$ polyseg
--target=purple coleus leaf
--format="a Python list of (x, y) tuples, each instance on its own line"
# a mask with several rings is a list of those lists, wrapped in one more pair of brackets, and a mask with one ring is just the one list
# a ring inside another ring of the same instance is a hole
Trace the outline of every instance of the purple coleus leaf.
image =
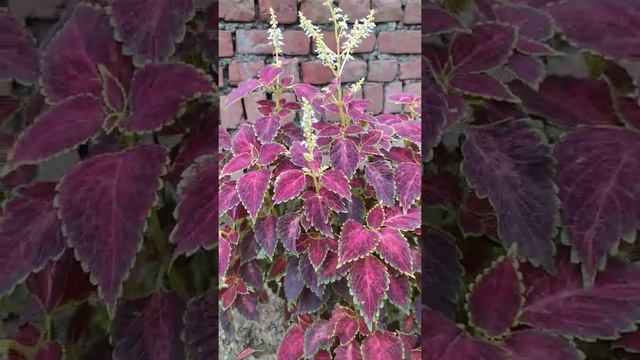
[(224, 277), (230, 264), (231, 259), (232, 255), (232, 245), (230, 241), (226, 238), (222, 236), (219, 237), (218, 252), (218, 268), (219, 276)]
[(430, 35), (435, 35), (447, 32), (464, 29), (464, 27), (456, 17), (439, 8), (433, 7), (423, 7), (421, 15), (430, 20), (424, 24), (422, 30), (423, 34)]
[(272, 142), (275, 138), (280, 127), (280, 116), (266, 116), (256, 120), (255, 124), (255, 128), (256, 134), (259, 140), (263, 143), (267, 143)]
[(278, 143), (266, 143), (261, 146), (259, 151), (257, 163), (259, 165), (268, 165), (275, 161), (279, 155), (283, 154), (287, 151), (285, 147)]
[(331, 228), (328, 224), (329, 218), (329, 209), (324, 204), (321, 196), (311, 192), (307, 192), (306, 194), (303, 194), (304, 202), (303, 208), (306, 219), (318, 230), (325, 235), (332, 237), (333, 233)]
[(379, 310), (385, 298), (389, 285), (389, 276), (386, 266), (371, 254), (351, 264), (350, 271), (348, 277), (348, 285), (361, 314), (370, 330), (374, 328), (373, 324), (378, 321)]
[(381, 257), (390, 265), (399, 271), (406, 274), (411, 274), (412, 272), (411, 249), (406, 239), (399, 230), (384, 228), (379, 231), (379, 242), (377, 246), (377, 250)]
[(284, 67), (280, 66), (270, 65), (271, 66), (266, 66), (262, 68), (259, 72), (259, 79), (262, 83), (265, 88), (269, 86), (273, 82), (284, 72)]
[[(214, 156), (206, 156), (201, 158), (184, 173), (182, 181), (179, 185), (180, 199), (175, 212), (177, 223), (170, 235), (169, 241), (177, 246), (174, 251), (174, 258), (182, 254), (190, 255), (200, 247), (209, 248), (215, 243), (216, 236), (215, 229), (218, 216), (217, 212), (218, 206), (218, 189), (213, 185), (217, 180), (217, 162)], [(228, 201), (234, 199), (224, 199)]]
[(389, 209), (385, 210), (385, 219), (383, 225), (390, 228), (401, 230), (414, 230), (420, 227), (421, 221), (421, 209), (415, 208), (410, 209), (405, 212), (398, 208), (394, 209)]
[(276, 179), (274, 189), (273, 202), (276, 204), (288, 201), (298, 196), (306, 188), (306, 176), (304, 172), (300, 170), (288, 170), (281, 173)]
[(517, 100), (508, 88), (503, 84), (488, 74), (455, 74), (449, 81), (449, 86), (454, 89), (468, 95), (477, 96), (489, 99), (500, 100), (504, 101), (517, 102)]
[(622, 128), (604, 127), (584, 127), (568, 134), (554, 147), (554, 155), (557, 160), (557, 181), (562, 208), (562, 221), (568, 242), (572, 247), (576, 260), (581, 261), (583, 277), (587, 285), (593, 284), (597, 271), (604, 267), (608, 254), (618, 248), (621, 238), (630, 241), (635, 238), (640, 218), (640, 190), (637, 185), (637, 170), (640, 165), (640, 136), (634, 131)]
[(10, 161), (15, 165), (38, 163), (84, 142), (100, 133), (106, 116), (100, 100), (90, 95), (80, 95), (63, 101), (39, 115), (18, 139), (14, 147)]
[(147, 297), (136, 299), (125, 303), (118, 307), (113, 324), (112, 332), (114, 340), (114, 347), (113, 354), (114, 358), (128, 359), (133, 358), (145, 358), (162, 360), (185, 359), (184, 346), (180, 337), (183, 327), (183, 314), (186, 307), (184, 301), (174, 293), (165, 290), (161, 290)]
[(389, 288), (387, 294), (389, 301), (407, 313), (409, 312), (410, 300), (411, 285), (407, 277), (403, 276), (392, 276), (390, 280)]
[(640, 28), (632, 24), (640, 24), (640, 6), (637, 2), (630, 0), (590, 0), (584, 1), (568, 0), (547, 6), (544, 10), (554, 18), (556, 24), (569, 40), (579, 46), (610, 57), (622, 59), (640, 60)]
[(504, 121), (476, 127), (470, 130), (462, 147), (464, 172), (469, 183), (475, 190), (479, 197), (488, 197), (498, 217), (498, 232), (505, 247), (510, 248), (514, 243), (518, 245), (518, 253), (526, 257), (535, 264), (540, 264), (549, 270), (553, 269), (552, 257), (554, 252), (554, 246), (551, 238), (555, 230), (555, 218), (558, 212), (558, 203), (555, 193), (553, 179), (552, 161), (549, 155), (549, 147), (527, 119)]
[(38, 65), (39, 54), (34, 40), (26, 29), (17, 19), (3, 11), (0, 15), (0, 79), (14, 79), (24, 84), (31, 84), (37, 80), (39, 64)]
[(556, 51), (551, 47), (545, 43), (532, 40), (521, 37), (517, 40), (516, 49), (520, 52), (527, 55), (548, 56), (557, 55)]
[(334, 329), (329, 321), (321, 320), (317, 320), (306, 329), (304, 340), (304, 358), (312, 358), (321, 349), (326, 349), (332, 345), (333, 341), (332, 337)]
[(271, 259), (274, 254), (277, 243), (276, 229), (277, 219), (275, 216), (269, 215), (257, 221), (254, 227), (254, 234), (256, 241), (264, 250)]
[(347, 220), (344, 224), (341, 231), (339, 241), (339, 248), (338, 252), (339, 258), (339, 266), (342, 266), (347, 263), (358, 259), (367, 255), (375, 249), (380, 240), (380, 235), (377, 233), (367, 229), (363, 225), (356, 221), (352, 220)]
[[(133, 263), (142, 240), (142, 233), (146, 219), (156, 198), (156, 193), (160, 185), (159, 178), (165, 171), (166, 155), (163, 148), (153, 145), (141, 145), (118, 153), (100, 154), (78, 163), (62, 180), (57, 187), (60, 218), (66, 233), (68, 243), (75, 248), (76, 257), (91, 274), (96, 282), (109, 310), (113, 310), (123, 282)], [(121, 206), (124, 202), (128, 206)]]
[(370, 162), (365, 166), (365, 178), (369, 184), (373, 186), (376, 192), (377, 197), (381, 202), (387, 206), (392, 207), (395, 203), (394, 198), (395, 200), (396, 185), (393, 171), (388, 163), (382, 159), (378, 161)]
[(101, 76), (103, 84), (102, 97), (103, 100), (110, 112), (123, 113), (127, 104), (127, 95), (123, 87), (118, 80), (111, 74), (107, 68), (102, 65), (98, 65), (98, 69)]
[(636, 352), (634, 353), (640, 352), (640, 331), (636, 330), (635, 331), (627, 333), (622, 334), (619, 339), (616, 340), (616, 347), (620, 347), (630, 352)]
[(240, 83), (237, 88), (230, 93), (227, 97), (224, 106), (228, 107), (232, 104), (248, 95), (255, 90), (261, 87), (261, 82), (255, 79), (249, 79)]
[(223, 167), (219, 175), (220, 178), (232, 175), (249, 167), (252, 165), (254, 160), (252, 155), (248, 153), (242, 153), (231, 158)]
[(410, 208), (413, 203), (416, 199), (420, 198), (421, 192), (422, 168), (419, 164), (405, 162), (396, 167), (394, 171), (394, 176), (398, 194), (398, 198), (402, 207), (406, 209)]
[(338, 267), (339, 263), (339, 258), (337, 253), (330, 251), (326, 254), (324, 263), (320, 266), (318, 278), (321, 284), (331, 283), (340, 279), (347, 273), (349, 267), (345, 266)]
[(358, 316), (352, 309), (339, 306), (332, 310), (331, 322), (333, 329), (333, 335), (338, 337), (341, 344), (346, 344), (352, 341), (357, 334), (359, 329)]
[(229, 182), (222, 184), (218, 193), (218, 206), (219, 216), (221, 216), (228, 211), (240, 203), (240, 200), (236, 188), (236, 181), (229, 181)]
[(131, 85), (130, 98), (130, 116), (124, 119), (119, 126), (127, 132), (150, 132), (170, 123), (183, 111), (187, 101), (201, 94), (212, 91), (211, 80), (204, 72), (188, 64), (176, 62), (174, 63), (152, 64), (136, 71)]
[(566, 76), (550, 75), (540, 84), (538, 92), (519, 82), (515, 81), (509, 84), (511, 91), (521, 99), (527, 110), (534, 114), (542, 116), (559, 125), (570, 127), (580, 125), (603, 125), (619, 123), (613, 105), (610, 88), (606, 81)]
[(175, 44), (184, 38), (185, 30), (185, 24), (193, 17), (195, 12), (193, 0), (114, 0), (110, 3), (111, 11), (111, 19), (116, 31), (116, 37), (123, 42), (124, 52), (128, 55), (133, 55), (134, 63), (139, 66), (149, 62), (159, 62), (167, 60), (175, 50)]
[(183, 141), (178, 154), (173, 162), (173, 167), (168, 177), (171, 182), (177, 182), (181, 173), (199, 157), (203, 155), (214, 155), (218, 150), (231, 148), (229, 133), (224, 128), (218, 125), (219, 119), (218, 114), (218, 110), (209, 104), (200, 114)]
[(288, 213), (278, 218), (276, 226), (277, 237), (281, 239), (283, 244), (285, 248), (293, 253), (297, 253), (296, 246), (296, 242), (300, 236), (301, 229), (300, 228), (300, 218), (299, 214), (295, 213)]
[(323, 185), (329, 190), (341, 196), (346, 199), (351, 199), (351, 189), (349, 183), (347, 179), (343, 173), (337, 170), (329, 170), (321, 175), (320, 179)]
[(363, 358), (369, 360), (399, 359), (403, 358), (404, 349), (401, 341), (393, 332), (387, 331), (376, 331), (365, 338), (362, 343), (362, 350)]
[(404, 121), (398, 123), (392, 124), (392, 127), (397, 134), (401, 137), (410, 141), (418, 145), (420, 145), (422, 139), (421, 137), (422, 129), (421, 122), (417, 121)]
[(441, 87), (435, 78), (432, 68), (424, 59), (422, 63), (427, 63), (422, 69), (422, 74), (423, 78), (422, 83), (422, 95), (424, 99), (421, 110), (425, 127), (422, 133), (423, 155), (426, 159), (431, 159), (432, 149), (440, 140), (442, 132), (446, 122), (446, 113), (448, 110), (448, 105)]
[(518, 28), (518, 35), (532, 40), (541, 41), (548, 39), (553, 35), (552, 20), (549, 15), (540, 10), (528, 6), (516, 5), (504, 5), (495, 8), (496, 17), (498, 21), (504, 23), (512, 25)]
[(334, 360), (363, 360), (360, 345), (355, 341), (348, 342), (350, 343), (339, 345), (335, 350), (335, 355)]
[(286, 269), (284, 279), (284, 283), (283, 287), (285, 296), (288, 301), (291, 302), (295, 301), (300, 295), (303, 289), (304, 285), (303, 279), (301, 274), (299, 270), (299, 259), (295, 258), (291, 258), (286, 265)]
[(298, 324), (295, 324), (287, 331), (282, 340), (279, 346), (278, 351), (277, 360), (298, 360), (302, 358), (304, 354), (304, 350), (305, 328)]
[(366, 221), (368, 226), (375, 229), (380, 228), (384, 220), (385, 215), (383, 205), (379, 204), (375, 206), (368, 212)]
[(532, 56), (516, 53), (515, 53), (510, 57), (506, 66), (514, 75), (517, 78), (532, 88), (537, 90), (541, 81), (542, 81), (545, 75), (545, 64), (539, 58)]
[(522, 295), (523, 289), (520, 278), (517, 261), (510, 256), (504, 256), (495, 262), (482, 274), (476, 280), (470, 290), (467, 307), (471, 323), (490, 337), (496, 337), (505, 334), (515, 323), (520, 312), (524, 299)]
[(208, 360), (216, 357), (218, 353), (218, 344), (210, 339), (217, 338), (218, 334), (218, 298), (214, 295), (206, 295), (190, 300), (184, 314), (184, 327), (183, 338), (194, 360)]
[(236, 132), (231, 142), (231, 148), (234, 155), (237, 155), (247, 153), (252, 154), (260, 148), (260, 144), (257, 139), (255, 135), (253, 127), (244, 123)]
[(631, 329), (640, 316), (640, 268), (632, 264), (626, 264), (616, 261), (611, 261), (605, 270), (601, 272), (592, 287), (584, 287), (579, 266), (570, 263), (569, 254), (565, 253), (558, 257), (556, 276), (552, 276), (543, 270), (524, 265), (522, 269), (524, 283), (527, 289), (525, 302), (522, 315), (522, 322), (539, 329), (552, 331), (563, 335), (584, 338), (593, 338), (598, 337), (609, 338), (616, 337), (620, 331)]
[(510, 351), (514, 360), (578, 360), (583, 358), (573, 344), (564, 339), (539, 330), (531, 329), (520, 330), (515, 332), (506, 339), (503, 346)]
[(59, 222), (54, 207), (55, 183), (42, 182), (26, 187), (19, 188), (14, 196), (5, 204), (3, 214), (0, 218), (0, 246), (3, 250), (0, 254), (0, 266), (3, 270), (0, 274), (0, 293), (4, 294), (12, 290), (15, 285), (23, 280), (32, 272), (42, 268), (49, 260), (62, 254), (65, 246)]
[(305, 285), (315, 294), (319, 297), (322, 297), (324, 293), (324, 287), (319, 282), (318, 275), (315, 269), (311, 263), (308, 257), (301, 257), (298, 264), (299, 268), (298, 269), (300, 273)]
[(265, 168), (265, 169), (251, 171), (246, 173), (239, 178), (236, 184), (236, 188), (240, 199), (243, 205), (254, 222), (261, 207), (266, 192), (269, 185), (269, 181), (271, 176), (271, 171)]
[(428, 250), (429, 254), (422, 259), (422, 274), (423, 288), (432, 290), (422, 293), (422, 301), (432, 309), (441, 313), (453, 319), (457, 306), (457, 295), (462, 282), (463, 269), (460, 261), (461, 257), (461, 253), (458, 249), (451, 235), (440, 230), (431, 229), (427, 229), (423, 235), (423, 248)]
[(355, 142), (349, 139), (338, 139), (333, 142), (330, 151), (330, 165), (336, 170), (341, 172), (349, 179), (351, 179), (357, 168), (360, 160), (360, 155)]
[(107, 12), (99, 7), (88, 4), (80, 4), (75, 6), (69, 18), (50, 42), (43, 55), (42, 82), (42, 92), (50, 102), (56, 103), (73, 96), (83, 94), (89, 94), (97, 97), (101, 96), (103, 86), (98, 64), (102, 65), (128, 90), (133, 70), (129, 59), (123, 55), (119, 44), (113, 37), (113, 29), (110, 24)]
[(248, 294), (238, 294), (238, 295), (234, 304), (239, 313), (246, 319), (258, 322), (260, 318), (257, 308), (258, 299), (256, 293), (250, 293)]
[(473, 34), (458, 34), (452, 43), (450, 51), (452, 64), (457, 73), (482, 72), (495, 68), (504, 64), (510, 56), (516, 40), (516, 30), (512, 27), (507, 25), (492, 23), (487, 23), (476, 26), (473, 30)]

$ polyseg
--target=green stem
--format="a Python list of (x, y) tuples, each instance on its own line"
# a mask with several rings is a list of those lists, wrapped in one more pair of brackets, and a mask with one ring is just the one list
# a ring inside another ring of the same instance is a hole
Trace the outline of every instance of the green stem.
[(158, 209), (153, 209), (150, 216), (149, 227), (150, 225), (150, 233), (152, 237), (155, 241), (156, 247), (159, 254), (162, 262), (157, 276), (156, 283), (156, 288), (160, 288), (162, 284), (162, 279), (168, 268), (171, 261), (171, 255), (170, 250), (168, 245), (168, 241), (165, 235), (159, 220), (158, 213)]

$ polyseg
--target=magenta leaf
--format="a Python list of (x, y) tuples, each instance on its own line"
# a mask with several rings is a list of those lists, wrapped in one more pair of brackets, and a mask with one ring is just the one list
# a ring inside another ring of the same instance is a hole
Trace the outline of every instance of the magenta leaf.
[(102, 79), (99, 73), (99, 65), (104, 66), (128, 91), (132, 72), (130, 60), (121, 53), (120, 45), (113, 37), (113, 32), (107, 13), (99, 7), (86, 4), (78, 4), (73, 10), (69, 18), (51, 41), (43, 54), (42, 83), (42, 92), (50, 102), (56, 103), (73, 96), (83, 94), (89, 94), (99, 98), (102, 92)]
[(130, 116), (124, 119), (120, 125), (123, 130), (130, 132), (147, 132), (156, 130), (170, 123), (183, 111), (187, 101), (203, 93), (212, 92), (211, 79), (203, 72), (188, 64), (176, 62), (177, 63), (150, 64), (136, 71), (133, 78), (130, 95)]
[(552, 161), (549, 155), (549, 147), (542, 142), (542, 138), (528, 120), (509, 120), (473, 128), (468, 132), (466, 140), (462, 147), (464, 172), (469, 183), (475, 190), (476, 194), (481, 198), (488, 197), (498, 217), (498, 232), (505, 248), (510, 248), (514, 243), (518, 245), (519, 254), (526, 257), (535, 264), (540, 264), (549, 270), (553, 268), (552, 256), (554, 252), (554, 246), (551, 240), (555, 226), (555, 218), (558, 211), (558, 203), (555, 193), (553, 179)]
[(521, 37), (516, 41), (516, 47), (518, 51), (522, 53), (527, 55), (546, 56), (556, 55), (557, 54), (555, 50), (543, 42), (539, 42)]
[(218, 344), (210, 339), (218, 337), (218, 314), (217, 310), (218, 302), (216, 295), (206, 295), (190, 300), (184, 314), (184, 333), (183, 331), (184, 340), (194, 360), (205, 360), (215, 358), (218, 353)]
[(304, 347), (305, 329), (300, 325), (296, 324), (289, 329), (284, 336), (279, 346), (278, 351), (278, 360), (298, 360), (303, 357), (304, 353)]
[(5, 204), (3, 214), (0, 218), (0, 246), (3, 250), (0, 254), (0, 266), (3, 270), (0, 274), (0, 293), (4, 294), (10, 292), (16, 284), (25, 279), (31, 272), (41, 269), (49, 260), (62, 254), (65, 246), (59, 222), (53, 205), (55, 192), (54, 191), (55, 184), (42, 182), (26, 187), (19, 188), (14, 196)]
[(338, 306), (332, 310), (331, 324), (333, 328), (333, 335), (338, 337), (341, 344), (347, 344), (353, 340), (358, 332), (359, 326), (357, 319), (357, 314), (350, 309)]
[(329, 249), (330, 244), (328, 239), (320, 237), (321, 238), (311, 238), (308, 247), (308, 256), (309, 260), (313, 266), (316, 271), (318, 270), (325, 258)]
[(183, 314), (186, 307), (184, 301), (174, 293), (161, 290), (148, 297), (136, 299), (125, 303), (118, 307), (113, 324), (114, 349), (113, 354), (114, 358), (145, 358), (163, 360), (184, 359), (184, 346), (180, 338), (183, 327)]
[(469, 34), (458, 34), (452, 43), (450, 51), (451, 57), (455, 71), (459, 73), (478, 72), (486, 71), (495, 68), (504, 64), (510, 56), (516, 40), (516, 30), (511, 26), (493, 23), (477, 25), (473, 30), (473, 35)]
[(284, 67), (280, 66), (270, 65), (271, 66), (266, 66), (260, 70), (259, 74), (259, 78), (265, 88), (275, 81), (277, 77), (279, 77), (284, 71)]
[(12, 16), (5, 12), (0, 12), (0, 79), (14, 79), (24, 84), (31, 84), (37, 80), (39, 64), (38, 62), (39, 56), (37, 47), (34, 40), (22, 24)]
[(342, 344), (336, 348), (334, 360), (363, 360), (361, 351), (360, 346), (357, 342), (353, 341), (346, 344)]
[(53, 343), (42, 344), (38, 350), (34, 360), (62, 360), (64, 353), (61, 345), (57, 343)]
[(373, 329), (373, 324), (378, 321), (379, 310), (383, 303), (389, 286), (389, 276), (385, 265), (379, 260), (373, 256), (369, 255), (351, 264), (348, 280), (350, 291), (369, 329)]
[(397, 123), (393, 124), (392, 127), (397, 134), (403, 138), (408, 140), (420, 146), (421, 140), (422, 126), (421, 122), (417, 121), (404, 121)]
[(251, 166), (254, 160), (251, 154), (247, 153), (243, 153), (233, 157), (223, 166), (221, 171), (219, 175), (220, 178), (227, 176), (232, 175), (247, 168)]
[(540, 83), (543, 79), (545, 75), (545, 64), (539, 58), (518, 53), (514, 53), (510, 58), (506, 66), (517, 78), (529, 86), (534, 89), (538, 89)]
[(219, 237), (218, 252), (218, 271), (220, 276), (224, 277), (226, 273), (230, 263), (232, 254), (231, 242), (226, 238), (221, 236)]
[(261, 207), (267, 189), (269, 185), (269, 181), (271, 176), (271, 171), (265, 168), (265, 169), (248, 172), (238, 179), (236, 187), (240, 200), (254, 222)]
[(288, 261), (284, 278), (284, 291), (286, 299), (290, 302), (295, 301), (300, 295), (304, 287), (304, 283), (301, 274), (299, 270), (299, 259), (295, 258), (292, 258)]
[(532, 329), (526, 329), (515, 332), (505, 340), (504, 345), (511, 353), (514, 360), (576, 360), (584, 358), (581, 355), (571, 343), (561, 338), (548, 333)]
[(383, 226), (389, 227), (394, 229), (403, 230), (414, 230), (420, 227), (421, 221), (421, 209), (417, 208), (413, 208), (408, 210), (404, 212), (398, 208), (390, 211), (385, 210), (385, 220)]
[[(159, 178), (165, 171), (164, 165), (168, 159), (163, 148), (153, 145), (141, 145), (121, 152), (96, 155), (77, 164), (63, 179), (57, 186), (60, 218), (66, 233), (68, 243), (75, 248), (76, 257), (91, 274), (96, 282), (109, 310), (113, 310), (123, 282), (133, 263), (142, 240), (142, 233), (146, 218), (156, 198), (156, 193), (159, 187)], [(124, 202), (128, 206), (121, 206)]]
[(321, 349), (326, 349), (331, 346), (332, 342), (333, 328), (328, 321), (319, 320), (316, 321), (307, 328), (304, 337), (304, 355), (306, 358), (310, 358), (316, 354)]
[(323, 264), (320, 268), (318, 277), (320, 284), (324, 284), (329, 283), (336, 281), (340, 279), (346, 274), (348, 270), (347, 266), (338, 267), (339, 263), (339, 258), (337, 254), (333, 251), (329, 251), (325, 257), (325, 260)]
[(342, 172), (335, 170), (329, 170), (321, 175), (320, 179), (323, 185), (329, 190), (341, 196), (346, 199), (350, 199), (351, 195), (350, 186), (348, 180)]
[(38, 163), (84, 142), (100, 133), (106, 116), (99, 99), (89, 95), (82, 95), (65, 100), (39, 115), (18, 139), (14, 147), (11, 161), (14, 165)]
[(249, 79), (240, 83), (236, 89), (226, 98), (225, 107), (229, 107), (232, 104), (248, 95), (255, 90), (261, 87), (260, 81), (253, 79)]
[[(173, 168), (169, 175), (168, 179), (173, 182), (177, 182), (181, 173), (199, 157), (203, 155), (214, 155), (219, 149), (230, 149), (231, 145), (229, 136), (225, 129), (218, 126), (218, 110), (211, 105), (207, 105), (199, 115), (197, 120), (193, 125), (182, 146), (173, 163)], [(216, 147), (216, 135), (218, 140)]]
[(375, 229), (380, 228), (384, 220), (385, 215), (383, 205), (379, 204), (375, 206), (368, 212), (367, 217), (367, 225), (370, 227)]
[(258, 322), (260, 319), (257, 309), (258, 298), (253, 292), (248, 294), (239, 294), (234, 304), (238, 311), (245, 319), (254, 321)]
[(387, 294), (389, 301), (401, 309), (408, 313), (410, 305), (410, 300), (411, 285), (408, 279), (404, 276), (392, 276), (390, 280), (389, 288)]
[(330, 151), (330, 163), (333, 168), (341, 172), (350, 180), (357, 168), (360, 160), (359, 153), (355, 142), (349, 139), (338, 139), (333, 142)]
[(275, 216), (269, 215), (265, 217), (260, 219), (256, 223), (254, 227), (254, 234), (256, 241), (264, 250), (271, 259), (274, 254), (277, 243), (276, 230), (276, 226), (277, 220)]
[(255, 123), (255, 128), (256, 134), (258, 138), (263, 144), (272, 142), (275, 138), (280, 127), (280, 117), (276, 116), (267, 116), (258, 119)]
[(421, 193), (422, 169), (421, 165), (413, 163), (401, 163), (394, 171), (394, 176), (398, 194), (398, 198), (403, 208), (406, 209), (410, 208), (414, 201), (420, 197)]
[(174, 251), (174, 258), (182, 254), (190, 255), (201, 247), (208, 248), (215, 244), (216, 236), (212, 231), (218, 218), (217, 210), (218, 206), (218, 189), (213, 185), (217, 180), (217, 162), (214, 156), (206, 156), (201, 158), (184, 173), (182, 181), (179, 185), (180, 199), (175, 212), (177, 223), (170, 235), (169, 241), (177, 246)]
[(236, 188), (236, 181), (229, 181), (229, 182), (222, 184), (218, 193), (219, 196), (218, 201), (218, 206), (219, 216), (221, 216), (228, 211), (240, 203), (240, 200)]
[(487, 74), (456, 74), (449, 81), (450, 87), (468, 95), (476, 96), (491, 99), (516, 102), (517, 100), (506, 86), (494, 78)]
[(288, 213), (278, 218), (276, 226), (277, 234), (278, 238), (280, 238), (285, 248), (293, 253), (297, 253), (295, 244), (299, 237), (301, 232), (300, 225), (300, 216), (295, 213)]
[(496, 337), (505, 334), (515, 323), (519, 314), (524, 299), (522, 295), (523, 289), (518, 271), (517, 261), (510, 256), (504, 256), (495, 262), (480, 275), (471, 287), (467, 307), (471, 323), (490, 337)]
[(315, 294), (319, 297), (322, 297), (324, 293), (324, 287), (319, 282), (316, 270), (311, 263), (308, 257), (301, 257), (298, 264), (298, 269), (303, 280), (306, 286)]
[(101, 65), (98, 65), (98, 69), (101, 76), (103, 85), (102, 98), (105, 104), (111, 112), (119, 113), (123, 113), (127, 104), (127, 95), (123, 87), (118, 80), (111, 74), (107, 68)]
[(554, 147), (554, 155), (557, 159), (557, 182), (563, 210), (562, 215), (562, 223), (576, 260), (581, 261), (583, 277), (587, 285), (592, 284), (598, 270), (603, 268), (607, 259), (607, 254), (617, 249), (621, 239), (629, 240), (635, 238), (640, 218), (640, 192), (635, 186), (640, 158), (640, 137), (636, 132), (622, 128), (602, 127), (584, 127), (568, 134)]
[(404, 350), (403, 345), (399, 338), (392, 332), (388, 331), (376, 331), (365, 338), (362, 343), (362, 353), (364, 359), (373, 360), (396, 359), (402, 359)]
[(520, 82), (510, 82), (510, 89), (520, 98), (527, 109), (534, 114), (542, 116), (562, 126), (593, 125), (617, 124), (618, 120), (614, 110), (609, 85), (603, 80), (585, 79), (566, 76), (550, 75), (540, 84), (538, 93)]
[(395, 200), (394, 202), (396, 187), (393, 171), (388, 163), (383, 160), (379, 161), (369, 162), (365, 168), (365, 177), (368, 183), (374, 187), (378, 199), (384, 204), (390, 207), (394, 206)]
[(287, 170), (280, 174), (277, 178), (275, 182), (273, 201), (276, 204), (288, 201), (298, 196), (306, 187), (306, 176), (304, 172), (300, 170)]
[(626, 350), (630, 352), (636, 352), (634, 353), (640, 352), (640, 331), (637, 330), (632, 332), (622, 334), (620, 338), (616, 342), (616, 347), (621, 347)]
[(412, 269), (411, 254), (410, 247), (406, 239), (399, 230), (383, 228), (379, 233), (379, 243), (377, 246), (377, 251), (386, 262), (399, 271), (406, 274), (412, 274)]
[(433, 290), (422, 293), (422, 301), (432, 309), (441, 313), (451, 318), (453, 318), (457, 308), (457, 295), (462, 282), (463, 269), (460, 262), (461, 254), (457, 247), (451, 235), (440, 230), (431, 229), (427, 229), (423, 235), (423, 249), (429, 249), (429, 254), (422, 259), (422, 264), (423, 288)]
[(253, 127), (244, 123), (236, 132), (231, 142), (231, 147), (234, 155), (237, 155), (245, 153), (250, 153), (252, 154), (254, 150), (257, 150), (260, 146), (254, 132)]
[(607, 56), (621, 59), (640, 60), (640, 29), (637, 25), (640, 21), (640, 7), (635, 1), (621, 0), (591, 0), (583, 1), (570, 0), (550, 5), (544, 9), (554, 18), (556, 24), (564, 33), (568, 39), (579, 46)]
[(185, 34), (185, 24), (194, 16), (194, 0), (115, 0), (110, 3), (111, 9), (111, 19), (116, 31), (116, 37), (123, 42), (124, 52), (128, 55), (133, 55), (134, 63), (139, 66), (149, 62), (161, 62), (167, 60), (175, 50), (175, 44), (183, 39)]
[(430, 7), (423, 7), (422, 11), (422, 15), (424, 18), (430, 20), (423, 24), (422, 33), (426, 35), (435, 35), (447, 32), (464, 29), (464, 27), (457, 18), (441, 9)]
[(375, 249), (380, 240), (380, 235), (377, 233), (366, 229), (363, 225), (356, 221), (352, 220), (347, 220), (344, 224), (341, 231), (339, 241), (339, 266), (342, 266), (347, 263), (358, 259), (367, 255)]
[(308, 221), (318, 230), (325, 235), (332, 237), (333, 233), (331, 228), (328, 224), (329, 218), (329, 211), (327, 207), (323, 204), (322, 197), (318, 195), (312, 195), (305, 198), (303, 207), (305, 216)]
[(523, 36), (529, 39), (539, 41), (545, 40), (549, 38), (553, 35), (552, 20), (549, 15), (540, 10), (528, 6), (516, 5), (505, 5), (494, 8), (498, 21), (518, 27), (518, 35)]

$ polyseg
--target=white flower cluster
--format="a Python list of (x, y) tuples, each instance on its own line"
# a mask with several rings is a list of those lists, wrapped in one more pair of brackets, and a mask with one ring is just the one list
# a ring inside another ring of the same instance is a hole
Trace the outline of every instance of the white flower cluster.
[(276, 65), (281, 64), (278, 58), (282, 53), (281, 46), (284, 45), (283, 40), (283, 36), (282, 31), (278, 28), (278, 24), (276, 15), (274, 10), (270, 7), (270, 27), (268, 30), (268, 39), (272, 42), (274, 50), (274, 54), (276, 59)]
[(302, 101), (302, 107), (303, 113), (301, 121), (301, 126), (303, 130), (305, 140), (301, 143), (306, 146), (310, 153), (312, 153), (317, 141), (317, 137), (312, 127), (313, 124), (318, 122), (314, 110), (311, 105), (307, 100), (303, 98)]
[(371, 34), (375, 28), (376, 25), (374, 19), (374, 11), (372, 8), (366, 18), (355, 21), (351, 30), (346, 37), (346, 41), (342, 45), (343, 53), (347, 60), (352, 59), (351, 53), (355, 48), (361, 44), (361, 42)]
[(336, 54), (325, 44), (323, 35), (320, 29), (309, 20), (299, 11), (300, 26), (304, 31), (306, 35), (314, 40), (316, 44), (316, 53), (318, 54), (318, 58), (322, 61), (323, 65), (327, 66), (335, 70), (337, 67), (336, 61), (337, 59)]
[(365, 79), (363, 76), (360, 80), (350, 86), (350, 93), (353, 94), (354, 94), (360, 91), (362, 88)]

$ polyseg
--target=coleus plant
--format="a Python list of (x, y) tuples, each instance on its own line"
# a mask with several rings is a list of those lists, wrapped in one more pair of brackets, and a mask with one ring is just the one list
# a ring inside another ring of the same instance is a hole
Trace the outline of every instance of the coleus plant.
[(426, 155), (423, 212), (423, 308), (422, 312), (423, 350), (426, 359), (631, 359), (640, 348), (636, 323), (640, 318), (640, 273), (636, 240), (639, 222), (640, 186), (638, 182), (640, 151), (638, 84), (640, 4), (632, 0), (590, 0), (446, 1), (423, 3), (423, 88), (425, 132), (422, 152)]
[[(217, 349), (215, 261), (211, 261), (216, 238), (217, 177), (216, 88), (212, 77), (216, 55), (217, 3), (197, 9), (193, 0), (114, 0), (74, 2), (49, 38), (37, 45), (29, 30), (9, 14), (0, 12), (0, 78), (16, 80), (13, 96), (2, 98), (2, 197), (5, 201), (0, 219), (0, 353), (14, 359), (108, 358), (125, 359), (160, 359), (211, 358)], [(52, 167), (63, 176), (50, 174)]]
[[(321, 30), (299, 13), (301, 27), (315, 43), (319, 58), (336, 78), (322, 90), (306, 83), (294, 83), (294, 77), (284, 75), (284, 60), (280, 51), (282, 35), (272, 10), (269, 34), (274, 52), (274, 62), (260, 70), (258, 78), (244, 81), (228, 96), (224, 107), (256, 91), (265, 92), (268, 98), (260, 102), (261, 117), (252, 124), (243, 124), (231, 135), (220, 127), (221, 170), (219, 176), (219, 273), (221, 277), (220, 302), (222, 327), (229, 330), (228, 318), (235, 312), (252, 321), (260, 321), (258, 306), (268, 287), (286, 300), (285, 314), (290, 325), (279, 346), (276, 357), (280, 360), (315, 359), (420, 359), (421, 353), (419, 342), (420, 326), (416, 312), (420, 310), (420, 252), (421, 130), (421, 97), (406, 93), (392, 94), (389, 99), (407, 107), (405, 113), (373, 116), (366, 111), (373, 101), (357, 97), (362, 81), (344, 89), (340, 79), (345, 65), (352, 57), (352, 51), (374, 30), (373, 12), (350, 27), (342, 10), (328, 0), (324, 2), (331, 15), (337, 47), (336, 53), (325, 44)], [(300, 115), (300, 123), (284, 123), (285, 117), (295, 112)], [(340, 123), (327, 120), (329, 111), (338, 115)], [(282, 96), (294, 92), (296, 101), (288, 101)]]

